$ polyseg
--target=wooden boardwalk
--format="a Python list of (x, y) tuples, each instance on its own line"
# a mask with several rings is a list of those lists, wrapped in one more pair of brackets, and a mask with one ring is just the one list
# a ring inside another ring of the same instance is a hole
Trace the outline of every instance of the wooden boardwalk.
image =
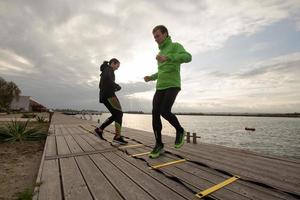
[[(237, 200), (259, 199), (263, 200), (284, 199), (300, 199), (300, 161), (265, 156), (246, 151), (202, 143), (198, 144), (186, 144), (179, 150), (173, 149), (174, 138), (164, 136), (166, 153), (157, 159), (149, 159), (146, 153), (150, 151), (154, 144), (154, 138), (152, 133), (127, 128), (123, 128), (123, 134), (130, 143), (126, 146), (116, 146), (111, 144), (113, 136), (111, 126), (104, 135), (107, 141), (101, 140), (89, 132), (94, 129), (95, 123), (74, 118), (70, 116), (55, 113), (47, 140), (37, 180), (34, 199), (51, 199), (55, 200), (66, 199), (74, 200), (105, 199), (115, 200), (120, 199), (137, 200), (152, 199), (199, 199), (196, 194), (230, 178), (235, 174), (241, 178), (203, 198), (204, 199)], [(172, 165), (160, 166), (161, 164), (174, 161), (179, 162)]]

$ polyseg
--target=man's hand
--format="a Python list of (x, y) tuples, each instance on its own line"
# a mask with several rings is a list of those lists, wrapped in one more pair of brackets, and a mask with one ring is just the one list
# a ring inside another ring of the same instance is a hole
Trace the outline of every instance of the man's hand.
[(145, 76), (144, 79), (145, 82), (148, 82), (152, 80), (150, 76)]
[(156, 59), (159, 63), (164, 62), (168, 59), (166, 56), (160, 55), (158, 54), (156, 57)]

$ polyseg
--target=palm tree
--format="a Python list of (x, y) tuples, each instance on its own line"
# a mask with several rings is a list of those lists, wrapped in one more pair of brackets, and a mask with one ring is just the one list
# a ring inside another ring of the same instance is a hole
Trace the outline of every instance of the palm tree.
[(4, 110), (5, 111), (9, 110), (10, 105), (13, 99), (16, 98), (18, 99), (20, 94), (21, 94), (21, 90), (19, 88), (14, 82), (10, 81), (11, 82), (6, 82), (1, 76), (0, 78), (0, 110)]

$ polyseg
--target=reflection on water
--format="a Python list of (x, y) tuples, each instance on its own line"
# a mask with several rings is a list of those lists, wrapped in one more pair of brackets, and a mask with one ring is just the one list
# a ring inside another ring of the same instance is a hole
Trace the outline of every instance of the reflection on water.
[[(190, 132), (196, 132), (198, 136), (201, 136), (200, 142), (208, 143), (249, 150), (265, 154), (294, 158), (300, 159), (300, 118), (283, 118), (261, 117), (212, 116), (195, 116), (179, 115), (178, 118), (183, 127)], [(151, 115), (133, 114), (124, 114), (122, 126), (152, 132), (152, 120)], [(163, 119), (163, 134), (173, 136), (175, 135), (175, 130), (168, 122)], [(111, 116), (107, 113), (100, 115), (93, 115), (93, 120), (97, 121), (99, 118), (102, 123), (107, 117)], [(255, 128), (255, 131), (246, 131), (245, 127)]]

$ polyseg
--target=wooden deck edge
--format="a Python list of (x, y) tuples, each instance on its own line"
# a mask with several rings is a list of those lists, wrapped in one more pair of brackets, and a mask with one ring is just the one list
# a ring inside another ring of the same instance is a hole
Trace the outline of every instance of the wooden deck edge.
[(35, 184), (33, 192), (33, 195), (32, 200), (38, 200), (39, 189), (41, 184), (42, 184), (41, 181), (43, 168), (45, 159), (45, 155), (48, 141), (48, 136), (47, 136), (42, 156), (39, 169)]

